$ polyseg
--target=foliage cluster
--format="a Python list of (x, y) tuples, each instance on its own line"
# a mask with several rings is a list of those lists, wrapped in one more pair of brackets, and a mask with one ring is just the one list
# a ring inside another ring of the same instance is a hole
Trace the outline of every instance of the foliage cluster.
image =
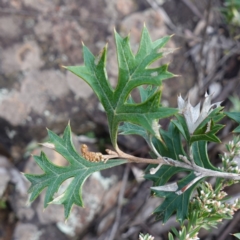
[[(224, 127), (220, 122), (225, 116), (236, 122), (235, 134), (240, 133), (240, 112), (225, 112), (219, 103), (211, 104), (212, 96), (205, 95), (203, 102), (193, 107), (188, 99), (178, 98), (178, 108), (165, 107), (161, 105), (162, 82), (165, 80), (175, 76), (168, 71), (168, 64), (153, 68), (151, 64), (166, 55), (170, 51), (164, 48), (170, 37), (165, 37), (152, 42), (146, 27), (144, 27), (138, 51), (135, 55), (132, 53), (129, 41), (129, 36), (123, 38), (115, 31), (118, 63), (118, 83), (115, 89), (110, 85), (106, 71), (107, 45), (96, 58), (85, 45), (83, 47), (84, 65), (65, 67), (70, 71), (78, 76), (88, 83), (98, 97), (106, 112), (109, 125), (110, 137), (115, 151), (107, 150), (107, 154), (89, 152), (84, 145), (82, 156), (75, 149), (72, 142), (70, 124), (66, 128), (62, 138), (48, 130), (49, 141), (43, 145), (58, 152), (69, 162), (68, 166), (62, 167), (54, 165), (42, 152), (40, 156), (35, 156), (35, 160), (45, 173), (40, 175), (24, 174), (31, 183), (30, 192), (30, 201), (36, 199), (43, 189), (47, 188), (44, 204), (44, 208), (49, 204), (63, 204), (65, 211), (65, 217), (68, 218), (73, 205), (83, 206), (81, 187), (89, 175), (95, 172), (129, 162), (142, 163), (148, 163), (149, 165), (145, 172), (145, 178), (153, 182), (152, 192), (155, 197), (164, 198), (164, 200), (154, 211), (156, 218), (166, 222), (172, 215), (176, 214), (176, 218), (181, 226), (181, 230), (173, 229), (173, 234), (169, 233), (169, 239), (174, 239), (173, 235), (180, 239), (196, 239), (200, 228), (209, 228), (215, 226), (223, 219), (231, 218), (240, 205), (238, 200), (232, 203), (227, 201), (226, 195), (223, 191), (224, 187), (240, 181), (240, 175), (236, 159), (240, 152), (240, 141), (237, 137), (227, 145), (228, 153), (223, 154), (222, 158), (223, 164), (221, 168), (213, 165), (208, 156), (207, 146), (209, 142), (222, 143), (216, 134)], [(139, 158), (123, 152), (119, 148), (117, 140), (118, 134), (134, 134), (142, 136), (150, 147), (152, 158)], [(62, 183), (69, 178), (73, 179), (65, 191), (58, 198), (55, 195)], [(172, 117), (167, 130), (162, 129), (158, 120), (170, 117)], [(140, 96), (140, 102), (135, 102), (130, 93), (137, 88)], [(216, 178), (216, 184), (213, 186), (206, 182), (208, 177)], [(139, 239), (154, 239), (148, 235), (141, 235)], [(178, 178), (180, 171), (182, 177)]]
[(226, 20), (228, 24), (231, 24), (236, 26), (240, 26), (240, 0), (225, 0), (224, 2), (224, 6), (221, 10), (222, 13)]

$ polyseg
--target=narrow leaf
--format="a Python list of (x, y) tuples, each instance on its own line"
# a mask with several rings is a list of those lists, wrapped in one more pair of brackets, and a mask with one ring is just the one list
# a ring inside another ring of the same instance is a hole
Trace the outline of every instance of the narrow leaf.
[[(177, 213), (177, 218), (182, 221), (187, 217), (188, 209), (188, 205), (190, 197), (196, 183), (186, 191), (179, 195), (176, 192), (176, 191), (181, 189), (191, 182), (191, 181), (197, 177), (192, 173), (191, 173), (176, 184), (178, 187), (175, 192), (169, 192), (166, 188), (169, 184), (167, 183), (176, 173), (180, 172), (185, 171), (184, 169), (171, 166), (163, 166), (154, 174), (146, 174), (145, 177), (147, 179), (153, 181), (153, 191), (157, 197), (161, 197), (165, 198), (161, 205), (155, 209), (154, 213), (155, 213), (157, 219), (162, 219), (165, 223), (169, 218), (169, 217), (175, 213)], [(153, 143), (155, 147), (162, 156), (171, 158), (177, 161), (181, 161), (179, 155), (186, 156), (181, 143), (181, 133), (174, 123), (171, 122), (168, 127), (168, 131), (161, 130), (161, 135), (163, 139), (164, 143), (156, 139)], [(147, 173), (151, 168), (155, 165), (150, 165), (147, 170)], [(171, 186), (177, 186), (173, 182)]]
[(224, 112), (227, 116), (233, 120), (238, 123), (239, 126), (232, 131), (235, 133), (240, 133), (240, 112)]
[[(154, 191), (156, 195), (156, 196), (165, 198), (162, 204), (154, 210), (157, 219), (162, 219), (164, 223), (175, 213), (178, 220), (181, 222), (185, 220), (187, 216), (188, 212), (188, 207), (190, 199), (192, 192), (196, 186), (198, 184), (196, 183), (188, 189), (182, 194), (178, 195), (177, 193), (173, 192), (158, 191)], [(196, 177), (193, 173), (189, 174), (189, 175), (178, 182), (179, 189), (181, 189), (184, 187)]]
[(213, 166), (208, 157), (207, 148), (207, 142), (205, 141), (197, 141), (199, 142), (194, 142), (192, 146), (193, 156), (193, 158), (196, 164), (199, 166), (209, 169), (213, 170), (220, 171), (219, 169), (214, 166)]

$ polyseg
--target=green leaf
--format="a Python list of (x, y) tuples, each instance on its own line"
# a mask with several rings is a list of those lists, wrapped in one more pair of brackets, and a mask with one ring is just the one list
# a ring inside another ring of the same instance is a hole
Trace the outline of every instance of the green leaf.
[[(156, 196), (165, 198), (162, 204), (154, 211), (158, 218), (162, 218), (165, 223), (170, 217), (170, 216), (176, 212), (178, 221), (183, 221), (187, 218), (188, 212), (188, 208), (189, 202), (192, 192), (195, 188), (199, 182), (204, 181), (201, 179), (180, 195), (176, 194), (175, 192), (155, 191)], [(192, 146), (193, 148), (193, 156), (195, 163), (199, 166), (213, 170), (219, 171), (220, 170), (213, 166), (209, 160), (207, 152), (207, 141), (201, 141), (199, 142), (194, 142)], [(196, 178), (195, 173), (190, 173), (189, 175), (182, 179), (178, 182), (179, 189), (185, 188), (190, 182)], [(162, 178), (159, 182), (165, 185), (165, 181), (163, 181), (166, 177), (170, 175), (164, 167), (168, 166), (164, 166), (154, 175), (158, 175), (162, 169), (161, 175), (163, 174)], [(179, 169), (170, 167), (169, 171), (174, 175)], [(157, 180), (156, 176), (152, 177), (152, 179)], [(166, 174), (166, 176), (163, 175)]]
[[(175, 213), (176, 213), (176, 217), (180, 222), (184, 221), (187, 217), (188, 213), (188, 207), (191, 195), (193, 191), (197, 184), (196, 182), (194, 185), (189, 188), (183, 193), (179, 195), (178, 194), (174, 192), (154, 191), (156, 195), (156, 196), (165, 198), (162, 204), (154, 210), (157, 219), (162, 219), (164, 223)], [(183, 188), (187, 185), (194, 179), (196, 178), (195, 174), (191, 173), (186, 177), (182, 179), (178, 182), (179, 189)]]
[(232, 131), (235, 133), (240, 133), (240, 112), (224, 112), (227, 116), (233, 120), (238, 123), (239, 126)]
[(126, 122), (125, 121), (123, 125), (119, 126), (118, 131), (119, 129), (119, 134), (126, 135), (139, 135), (145, 139), (147, 143), (148, 141), (149, 143), (149, 136), (146, 130), (142, 127), (138, 125)]
[(138, 89), (140, 94), (141, 102), (143, 102), (147, 101), (149, 97), (151, 97), (155, 93), (157, 92), (159, 88), (158, 87), (149, 85), (149, 87), (148, 85), (145, 89), (143, 86), (139, 86)]
[(189, 144), (190, 142), (190, 136), (188, 128), (185, 120), (183, 116), (179, 115), (176, 115), (177, 120), (172, 120), (172, 122), (179, 130), (183, 136), (187, 141)]
[(139, 240), (153, 240), (154, 239), (151, 235), (147, 234), (144, 234), (140, 233), (139, 238)]
[[(165, 198), (161, 205), (155, 209), (154, 214), (155, 212), (157, 219), (162, 219), (165, 223), (169, 218), (169, 217), (175, 213), (177, 214), (177, 218), (180, 222), (186, 219), (188, 215), (188, 208), (189, 200), (191, 196), (193, 190), (195, 189), (199, 182), (203, 181), (203, 178), (195, 183), (189, 188), (180, 195), (176, 194), (175, 192), (171, 192), (154, 190), (156, 196)], [(182, 148), (180, 135), (182, 132), (173, 122), (169, 124), (169, 128), (167, 132), (161, 130), (161, 134), (163, 138), (165, 145), (162, 142), (158, 141), (153, 142), (155, 147), (162, 156), (171, 158), (180, 161), (179, 155), (187, 156)], [(219, 169), (213, 166), (210, 161), (208, 157), (207, 148), (207, 141), (197, 141), (192, 144), (193, 159), (197, 165), (209, 169), (219, 171)], [(167, 183), (175, 174), (179, 172), (186, 171), (185, 169), (168, 166), (163, 166), (154, 174), (146, 174), (145, 178), (153, 181), (153, 186), (161, 186)], [(177, 182), (179, 189), (184, 189), (190, 182), (196, 178), (195, 174), (192, 172), (178, 182)], [(154, 166), (155, 165), (150, 165), (148, 170)]]
[[(153, 143), (156, 149), (161, 155), (161, 156), (168, 157), (174, 159), (180, 160), (178, 155), (186, 155), (182, 147), (180, 133), (174, 124), (170, 123), (168, 129), (168, 131), (161, 130), (161, 135), (163, 139), (163, 142), (162, 142), (155, 138), (153, 139)], [(147, 174), (146, 173), (145, 178), (152, 181), (154, 186), (159, 186), (163, 185), (174, 175), (178, 172), (182, 171), (186, 171), (184, 169), (171, 166), (164, 165), (154, 174)], [(146, 171), (147, 173), (152, 168), (157, 166), (156, 165), (149, 165)]]
[(238, 239), (240, 239), (240, 233), (236, 233), (232, 235), (234, 236)]
[(179, 115), (176, 115), (177, 120), (172, 120), (172, 121), (179, 130), (183, 136), (187, 141), (187, 142), (190, 146), (193, 142), (198, 141), (204, 140), (205, 141), (221, 143), (220, 139), (216, 136), (216, 133), (224, 127), (224, 125), (218, 124), (215, 123), (219, 122), (225, 115), (220, 111), (224, 108), (220, 107), (217, 107), (219, 108), (214, 109), (201, 123), (194, 132), (191, 136), (190, 136), (186, 122), (183, 116)]
[(163, 139), (163, 143), (157, 139), (154, 139), (153, 143), (155, 147), (162, 156), (165, 156), (173, 159), (180, 160), (179, 155), (186, 155), (183, 149), (181, 141), (181, 136), (179, 131), (177, 127), (171, 122), (170, 123), (167, 131), (165, 131), (162, 129), (160, 129), (160, 133)]
[(222, 110), (224, 109), (222, 108), (224, 107), (218, 107), (214, 109), (201, 123), (198, 127), (198, 128), (202, 128), (207, 123), (211, 120), (215, 123), (219, 122), (223, 117), (224, 119), (225, 113), (224, 114)]
[(173, 233), (168, 233), (168, 240), (174, 240), (174, 238), (172, 234)]
[[(31, 186), (29, 190), (30, 196), (30, 201), (35, 200), (40, 193), (41, 193), (43, 189), (47, 188), (44, 203), (44, 208), (50, 203), (63, 204), (65, 209), (65, 217), (68, 218), (73, 204), (83, 207), (82, 194), (82, 187), (85, 181), (92, 173), (126, 163), (126, 160), (110, 160), (106, 163), (100, 162), (90, 162), (86, 160), (76, 152), (72, 142), (71, 129), (69, 124), (65, 130), (62, 138), (58, 136), (54, 133), (48, 129), (48, 135), (49, 139), (48, 143), (52, 145), (56, 151), (64, 157), (69, 163), (69, 165), (64, 167), (58, 166), (52, 163), (46, 156), (42, 151), (41, 156), (33, 156), (36, 162), (44, 172), (42, 175), (25, 174), (26, 178), (31, 182)], [(70, 178), (74, 178), (73, 179), (63, 194), (56, 198), (54, 198), (54, 194), (56, 193), (63, 182)]]
[(175, 235), (175, 236), (179, 238), (179, 234), (176, 228), (172, 227), (171, 229), (172, 231)]
[(190, 138), (190, 143), (192, 144), (193, 142), (200, 141), (216, 142), (219, 143), (221, 142), (219, 138), (216, 135), (217, 132), (221, 130), (224, 126), (225, 125), (219, 124), (215, 124), (218, 122), (225, 116), (222, 111), (223, 107), (219, 107), (215, 109), (201, 122), (201, 123), (194, 132), (193, 134)]
[[(180, 220), (184, 220), (187, 216), (189, 199), (194, 188), (195, 187), (191, 187), (181, 195), (179, 195), (174, 192), (169, 192), (153, 190), (157, 197), (163, 197), (165, 198), (161, 205), (154, 211), (157, 219), (162, 219), (164, 223), (169, 219), (172, 214), (177, 213), (177, 218)], [(156, 139), (152, 142), (157, 150), (162, 156), (167, 157), (181, 161), (179, 155), (186, 156), (181, 143), (181, 137), (179, 129), (171, 122), (168, 127), (168, 131), (161, 130), (161, 135), (163, 139), (164, 143)], [(186, 171), (185, 169), (169, 166), (164, 165), (154, 174), (146, 174), (145, 178), (152, 181), (154, 186), (162, 186), (166, 184), (175, 174), (179, 172)], [(189, 175), (178, 182), (179, 189), (183, 188), (189, 183), (197, 176), (191, 173)], [(147, 170), (147, 173), (150, 169), (156, 165), (150, 165)]]
[(196, 164), (196, 165), (209, 169), (218, 171), (222, 171), (221, 170), (212, 165), (208, 157), (207, 146), (207, 142), (205, 141), (197, 141), (199, 142), (194, 142), (192, 145), (193, 158)]
[(164, 56), (160, 49), (168, 42), (169, 37), (162, 38), (153, 42), (150, 37), (146, 27), (143, 27), (141, 40), (137, 54), (135, 56), (132, 52), (129, 41), (129, 37), (123, 38), (115, 32), (115, 40), (117, 48), (118, 65), (119, 69), (118, 76), (118, 83), (116, 89), (113, 89), (110, 85), (105, 69), (107, 52), (107, 45), (103, 50), (98, 57), (94, 57), (87, 47), (83, 46), (84, 66), (71, 66), (65, 67), (88, 83), (98, 97), (106, 112), (108, 119), (111, 139), (114, 147), (117, 148), (117, 136), (118, 126), (120, 122), (129, 122), (135, 124), (140, 125), (154, 136), (154, 131), (152, 127), (153, 121), (157, 119), (165, 118), (175, 114), (178, 110), (170, 108), (161, 107), (160, 104), (161, 91), (159, 87), (146, 96), (142, 94), (141, 96), (144, 101), (141, 103), (135, 104), (129, 96), (132, 90), (137, 87), (144, 85), (162, 86), (162, 80), (173, 77), (174, 75), (167, 71), (167, 64), (156, 68), (149, 68), (149, 65)]
[(211, 124), (212, 123), (214, 122), (210, 122), (211, 125), (210, 128), (210, 130), (207, 130), (207, 127), (209, 126), (205, 125), (204, 127), (200, 128), (197, 129), (193, 134), (190, 139), (190, 142), (193, 143), (197, 141), (203, 141), (214, 142), (221, 143), (221, 140), (215, 134), (225, 126), (221, 124)]
[(235, 133), (240, 133), (240, 126), (239, 126), (232, 131)]

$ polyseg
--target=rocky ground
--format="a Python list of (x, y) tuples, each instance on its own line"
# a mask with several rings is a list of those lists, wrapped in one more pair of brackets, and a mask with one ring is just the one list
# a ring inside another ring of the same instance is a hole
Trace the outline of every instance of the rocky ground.
[[(161, 200), (149, 197), (149, 187), (151, 183), (139, 179), (139, 174), (146, 166), (127, 165), (92, 175), (84, 186), (85, 210), (75, 207), (67, 223), (64, 222), (63, 207), (54, 204), (43, 211), (43, 194), (31, 205), (26, 205), (28, 197), (27, 190), (28, 184), (20, 172), (38, 173), (40, 171), (33, 160), (32, 155), (39, 154), (41, 147), (36, 143), (44, 141), (47, 135), (46, 127), (60, 135), (70, 119), (75, 143), (78, 150), (83, 142), (88, 142), (92, 149), (97, 151), (109, 147), (109, 141), (106, 118), (89, 86), (69, 72), (60, 66), (82, 64), (82, 42), (97, 54), (108, 41), (109, 48), (107, 69), (112, 85), (116, 86), (117, 76), (117, 66), (113, 33), (114, 26), (121, 35), (127, 35), (130, 30), (132, 47), (136, 51), (143, 24), (147, 26), (153, 39), (170, 34), (176, 34), (169, 43), (168, 48), (180, 48), (164, 61), (170, 62), (170, 71), (181, 76), (168, 80), (164, 86), (163, 97), (165, 105), (176, 106), (177, 94), (185, 95), (188, 91), (195, 102), (202, 97), (207, 89), (215, 93), (215, 100), (223, 100), (232, 95), (240, 93), (239, 77), (240, 61), (240, 52), (239, 41), (233, 39), (218, 9), (221, 5), (221, 1), (214, 0), (211, 8), (207, 8), (207, 1), (168, 0), (161, 6), (161, 1), (149, 0), (100, 0), (96, 1), (72, 0), (0, 0), (0, 240), (81, 239), (85, 240), (98, 239), (137, 239), (139, 232), (148, 232), (155, 236), (155, 240), (166, 239), (166, 233), (175, 223), (173, 218), (164, 226), (155, 221), (151, 213)], [(126, 151), (142, 156), (147, 156), (148, 149), (141, 138), (120, 137), (119, 142)], [(226, 222), (219, 231), (201, 232), (203, 239), (219, 239), (218, 234), (226, 234), (225, 227), (230, 223)], [(67, 162), (55, 153), (44, 149), (53, 162), (64, 166)], [(124, 205), (119, 204), (121, 188), (124, 193)], [(227, 108), (231, 104), (227, 99), (224, 103)], [(233, 231), (238, 218), (236, 214), (235, 224), (229, 231)], [(118, 229), (114, 232), (114, 224), (118, 224)], [(219, 153), (220, 149), (216, 149), (213, 154)]]

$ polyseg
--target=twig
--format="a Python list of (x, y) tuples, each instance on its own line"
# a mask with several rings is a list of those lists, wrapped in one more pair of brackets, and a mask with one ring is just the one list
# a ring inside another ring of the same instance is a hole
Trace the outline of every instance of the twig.
[(205, 41), (206, 41), (207, 29), (209, 23), (210, 13), (212, 2), (212, 0), (209, 0), (207, 6), (207, 10), (206, 23), (203, 31), (203, 35), (200, 49), (200, 62), (201, 72), (199, 74), (198, 81), (199, 89), (201, 92), (203, 85), (204, 72), (204, 67), (202, 66), (203, 52)]
[(180, 195), (186, 191), (188, 189), (194, 184), (198, 181), (204, 177), (200, 175), (201, 176), (199, 176), (195, 178), (188, 184), (181, 189), (176, 192), (176, 194)]
[(16, 15), (31, 16), (38, 16), (39, 14), (38, 12), (34, 11), (19, 10), (11, 8), (0, 8), (0, 13), (12, 14)]
[(152, 141), (152, 137), (151, 135), (150, 140), (149, 142), (148, 140), (149, 146), (157, 157), (161, 157), (161, 155), (159, 153), (156, 149)]
[[(4, 13), (9, 14), (27, 16), (31, 16), (35, 17), (46, 13), (42, 12), (32, 11), (20, 10), (9, 8), (0, 8), (0, 13)], [(61, 15), (56, 12), (53, 11), (49, 11), (48, 14), (52, 17), (63, 17), (64, 19), (73, 20), (79, 20), (80, 18), (78, 15), (74, 15), (62, 14)], [(94, 22), (102, 24), (109, 24), (109, 22), (107, 19), (97, 18), (92, 18), (93, 17), (87, 19), (82, 20), (82, 18), (81, 21), (90, 22)]]
[(191, 1), (187, 0), (182, 0), (182, 2), (184, 2), (193, 13), (201, 19), (203, 19), (203, 16), (198, 9)]
[[(216, 76), (215, 74), (216, 70), (225, 64), (230, 57), (232, 57), (232, 56), (240, 51), (239, 48), (238, 48), (234, 45), (216, 64), (212, 69), (212, 70), (204, 80), (205, 88), (212, 82), (214, 81)], [(223, 75), (223, 71), (222, 71), (220, 75)]]
[(229, 79), (229, 83), (224, 87), (221, 93), (218, 97), (215, 98), (215, 101), (222, 101), (222, 99), (224, 99), (228, 98), (231, 94), (232, 90), (237, 88), (237, 84), (239, 84), (240, 76), (237, 76), (231, 79)]
[(129, 163), (130, 162), (138, 163), (157, 164), (169, 165), (170, 166), (185, 168), (187, 170), (194, 171), (196, 176), (209, 177), (218, 177), (226, 179), (239, 180), (240, 180), (240, 175), (238, 174), (231, 173), (212, 170), (201, 167), (195, 164), (194, 165), (185, 163), (186, 162), (182, 162), (166, 157), (159, 157), (156, 159), (140, 158), (123, 152), (119, 149), (117, 149), (114, 155), (113, 152), (115, 151), (110, 151), (111, 155), (111, 157), (106, 157), (109, 155), (103, 155), (108, 160), (112, 158), (118, 158), (127, 159)]
[(222, 232), (218, 239), (219, 240), (224, 240), (228, 238), (229, 234), (231, 231), (235, 226), (235, 225), (239, 223), (240, 217), (240, 212), (239, 212), (236, 214), (235, 215), (233, 219), (227, 227), (225, 228), (223, 234)]
[(122, 184), (119, 194), (118, 199), (118, 204), (116, 212), (116, 216), (115, 221), (111, 230), (110, 236), (106, 239), (109, 240), (114, 240), (117, 232), (118, 230), (119, 225), (121, 216), (121, 211), (123, 202), (124, 194), (126, 187), (127, 182), (130, 170), (130, 164), (127, 164), (126, 168), (125, 169), (123, 177)]
[(212, 2), (212, 0), (210, 0), (208, 1), (207, 10), (206, 23), (203, 30), (203, 34), (201, 46), (200, 51), (200, 61), (202, 60), (203, 52), (203, 50), (206, 38), (208, 24), (209, 24), (210, 13)]
[[(214, 82), (219, 79), (222, 79), (224, 74), (224, 66), (225, 66), (227, 61), (234, 55), (240, 52), (240, 48), (236, 45), (238, 44), (234, 44), (231, 49), (229, 49), (225, 55), (220, 59), (217, 62), (211, 69), (206, 77), (202, 81), (204, 85), (203, 84), (202, 89), (200, 89), (198, 84), (195, 85), (196, 88), (197, 86), (198, 91), (201, 91), (200, 96), (202, 93), (201, 90), (207, 89), (212, 82)], [(215, 101), (220, 101), (225, 98), (222, 93), (221, 93)], [(228, 83), (227, 88), (231, 88)], [(224, 88), (223, 92), (225, 92), (227, 90)], [(222, 48), (223, 50), (226, 48)], [(217, 70), (220, 69), (221, 67), (221, 70)], [(215, 47), (217, 47), (216, 45)]]
[(164, 10), (163, 8), (159, 7), (159, 6), (155, 0), (146, 0), (148, 3), (152, 8), (153, 9), (157, 12), (158, 12), (160, 16), (162, 16), (164, 21), (168, 27), (172, 30), (176, 31), (177, 29), (176, 27), (171, 20), (167, 14)]

